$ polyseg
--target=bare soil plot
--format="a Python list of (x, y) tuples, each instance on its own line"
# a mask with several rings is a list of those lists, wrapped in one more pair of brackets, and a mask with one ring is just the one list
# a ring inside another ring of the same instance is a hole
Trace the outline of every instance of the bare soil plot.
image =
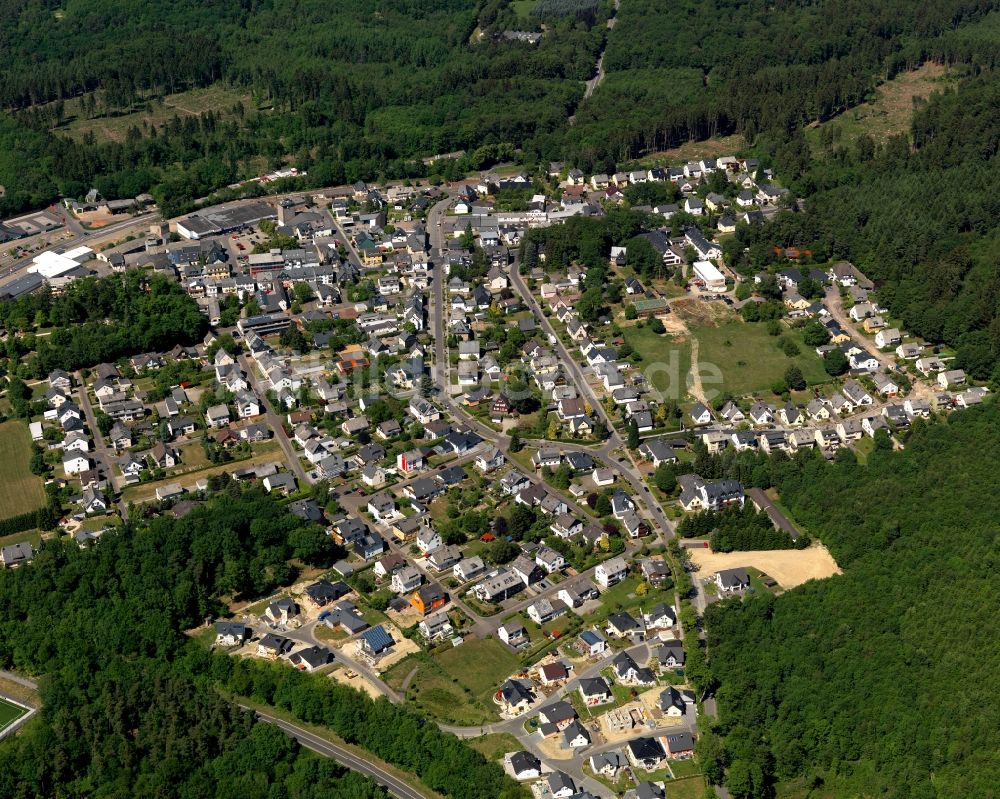
[(348, 677), (346, 669), (337, 669), (330, 674), (330, 678), (336, 681), (368, 694), (373, 700), (377, 700), (383, 695), (379, 689), (369, 680), (364, 676), (355, 673), (355, 677)]
[(700, 567), (699, 578), (709, 577), (721, 569), (744, 567), (757, 568), (774, 578), (782, 588), (788, 589), (802, 584), (811, 579), (823, 579), (842, 572), (826, 547), (818, 542), (804, 550), (749, 551), (725, 553), (714, 553), (707, 549), (689, 549), (692, 562)]
[(690, 329), (694, 327), (715, 327), (737, 319), (737, 314), (725, 303), (714, 301), (704, 301), (692, 297), (679, 299), (672, 302), (671, 307), (677, 317)]

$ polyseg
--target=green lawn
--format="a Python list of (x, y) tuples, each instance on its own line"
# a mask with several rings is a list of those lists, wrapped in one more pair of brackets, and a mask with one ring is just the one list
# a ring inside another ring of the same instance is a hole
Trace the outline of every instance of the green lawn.
[(869, 457), (874, 450), (874, 440), (868, 436), (864, 436), (859, 440), (854, 443), (854, 449), (859, 463), (863, 465), (866, 464)]
[(35, 510), (43, 506), (46, 500), (42, 478), (31, 473), (29, 466), (31, 457), (31, 439), (26, 425), (19, 421), (9, 421), (0, 425), (0, 518), (8, 518)]
[(480, 752), (489, 760), (501, 760), (505, 753), (519, 751), (524, 748), (514, 736), (508, 733), (490, 734), (466, 741), (470, 747)]
[[(786, 330), (781, 336), (792, 340), (799, 346), (800, 354), (790, 358), (779, 349), (779, 337), (769, 335), (765, 324), (734, 321), (715, 327), (698, 327), (695, 332), (699, 342), (699, 359), (705, 391), (721, 390), (736, 396), (769, 391), (774, 382), (783, 380), (786, 369), (793, 363), (800, 368), (805, 379), (810, 385), (824, 383), (830, 380), (814, 350), (803, 343), (797, 330)], [(721, 384), (709, 380), (716, 375), (721, 375)]]
[[(641, 772), (643, 780), (663, 781), (666, 788), (666, 795), (672, 799), (704, 799), (707, 785), (704, 777), (700, 775), (671, 780), (666, 769), (648, 774)], [(684, 768), (679, 764), (692, 761), (678, 761), (670, 765), (676, 773), (678, 767)]]
[(394, 678), (402, 679), (396, 670), (408, 672), (418, 666), (418, 674), (411, 680), (408, 695), (419, 709), (437, 719), (454, 723), (472, 725), (499, 719), (498, 708), (491, 697), (508, 676), (520, 670), (519, 660), (497, 641), (474, 639), (436, 655), (410, 658), (391, 670), (387, 676), (391, 684)]
[(682, 400), (687, 393), (687, 379), (690, 371), (691, 359), (691, 343), (688, 337), (655, 334), (649, 327), (630, 326), (623, 329), (623, 336), (625, 340), (642, 359), (633, 359), (634, 365), (645, 375), (651, 386), (659, 391), (667, 398)]
[(511, 7), (519, 17), (528, 18), (531, 12), (535, 7), (537, 0), (513, 0)]
[(1, 697), (0, 698), (0, 730), (4, 729), (21, 717), (27, 712), (21, 707)]

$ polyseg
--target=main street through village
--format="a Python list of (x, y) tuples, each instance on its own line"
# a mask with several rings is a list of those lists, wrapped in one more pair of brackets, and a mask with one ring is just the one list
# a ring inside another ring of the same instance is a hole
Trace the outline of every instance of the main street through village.
[[(535, 447), (589, 455), (597, 466), (608, 468), (631, 489), (640, 515), (644, 516), (654, 535), (644, 540), (645, 546), (662, 546), (675, 535), (674, 526), (650, 490), (621, 435), (574, 355), (563, 343), (521, 275), (516, 256), (508, 271), (513, 287), (539, 326), (540, 337), (545, 338), (608, 436), (593, 444), (526, 438), (524, 442)], [(427, 213), (426, 224), (430, 247), (431, 280), (428, 311), (429, 329), (433, 342), (433, 399), (483, 440), (476, 448), (451, 460), (449, 466), (464, 466), (493, 446), (510, 459), (511, 435), (475, 419), (463, 404), (450, 365), (444, 219), (467, 180), (446, 187)], [(617, 651), (585, 663), (573, 677), (547, 696), (541, 690), (532, 706), (518, 717), (471, 727), (440, 723), (442, 729), (463, 738), (506, 732), (539, 758), (547, 769), (564, 771), (574, 779), (578, 787), (600, 797), (609, 795), (606, 787), (583, 771), (584, 758), (554, 757), (543, 749), (543, 739), (524, 722), (542, 707), (577, 690), (581, 679), (596, 676), (609, 667)], [(461, 597), (472, 581), (451, 590), (450, 602), (471, 621), (462, 634), (480, 639), (495, 637), (502, 620), (522, 613), (541, 599), (553, 600), (564, 585), (545, 580), (532, 587), (525, 596), (504, 600), (501, 612), (488, 616)], [(280, 448), (280, 459), (303, 487), (315, 483), (316, 473), (307, 469), (287, 431), (285, 415), (273, 402), (264, 378), (246, 353), (237, 359), (260, 403), (263, 414)], [(311, 749), (378, 780), (394, 795), (407, 799), (421, 795), (392, 774), (291, 721), (259, 713), (261, 720), (273, 723)], [(407, 687), (417, 668), (394, 690), (369, 662), (340, 646), (335, 654), (341, 665), (364, 680), (371, 692), (397, 704), (406, 701)], [(86, 231), (78, 224), (66, 224), (70, 235), (51, 250), (88, 243), (96, 247), (113, 243), (114, 236), (127, 235), (147, 226), (156, 218), (151, 215), (122, 222), (97, 231)], [(99, 430), (95, 409), (83, 380), (78, 391), (80, 406), (96, 441), (93, 455), (101, 471), (113, 482), (116, 454)], [(372, 526), (383, 538), (389, 551), (408, 557), (429, 584), (438, 579), (425, 558), (412, 558), (408, 547), (396, 539), (388, 525), (377, 521)], [(289, 639), (308, 646), (325, 646), (325, 641), (317, 636), (317, 619), (295, 629), (276, 628)], [(343, 255), (363, 273), (366, 268), (350, 236), (335, 218), (332, 224)], [(356, 491), (339, 493), (339, 502), (348, 514), (359, 515), (366, 511), (367, 498)], [(544, 483), (541, 473), (528, 469), (525, 478), (577, 509), (577, 497)], [(652, 647), (644, 642), (625, 650), (642, 666), (652, 658)], [(596, 565), (572, 576), (572, 580), (594, 581)], [(593, 746), (594, 753), (621, 747), (621, 741)], [(394, 485), (399, 492), (421, 477), (409, 477)], [(692, 730), (695, 723), (692, 713), (676, 729)], [(122, 518), (128, 520), (128, 509), (122, 499), (118, 503)], [(217, 332), (239, 333), (234, 327), (219, 327)], [(397, 393), (404, 399), (416, 394), (415, 389)], [(639, 544), (629, 541), (627, 549), (633, 552)], [(238, 200), (218, 208), (236, 208)], [(232, 242), (225, 243), (235, 256)]]
[[(609, 467), (634, 490), (635, 497), (661, 544), (674, 535), (674, 527), (644, 481), (642, 475), (629, 456), (619, 433), (571, 353), (565, 348), (520, 275), (517, 262), (509, 270), (514, 286), (532, 313), (609, 434), (605, 441), (590, 446), (528, 439), (531, 444), (554, 447), (564, 452), (584, 452)], [(477, 433), (484, 441), (477, 450), (453, 461), (452, 466), (470, 462), (481, 449), (492, 445), (508, 456), (511, 437), (477, 421), (452, 394), (446, 325), (446, 279), (441, 255), (444, 245), (441, 220), (459, 192), (456, 184), (428, 211), (427, 222), (433, 268), (429, 313), (434, 353), (433, 375), (437, 399), (447, 407), (448, 411)], [(607, 796), (607, 788), (583, 772), (581, 758), (553, 759), (541, 748), (537, 734), (526, 729), (523, 721), (543, 706), (575, 692), (581, 679), (598, 675), (609, 666), (616, 652), (593, 662), (549, 696), (540, 696), (529, 710), (515, 718), (482, 725), (464, 726), (440, 723), (441, 729), (464, 738), (500, 733), (509, 733), (551, 769), (567, 772), (579, 786), (598, 796)], [(269, 424), (274, 428), (288, 465), (305, 481), (305, 473), (295, 451), (245, 355), (239, 359), (265, 404)], [(374, 691), (395, 703), (404, 702), (406, 697), (386, 684), (373, 668), (341, 649), (336, 656), (344, 666), (364, 678)], [(353, 768), (343, 752), (295, 724), (274, 719), (274, 723), (320, 753), (326, 754)], [(474, 622), (467, 632), (481, 638), (495, 635), (500, 617), (485, 617), (468, 603), (453, 595), (451, 601)], [(561, 586), (552, 585), (525, 598), (504, 604), (502, 617), (518, 613), (542, 598), (553, 599)], [(288, 638), (308, 645), (324, 645), (315, 632), (317, 620), (296, 629), (283, 631)], [(652, 653), (646, 643), (625, 650), (640, 664), (647, 663)], [(341, 504), (350, 512), (360, 512), (365, 501), (352, 493), (341, 496)], [(397, 796), (410, 797), (412, 789), (390, 783), (383, 775), (371, 774)], [(361, 261), (348, 236), (337, 226), (351, 261), (360, 267)], [(405, 549), (384, 529), (390, 550), (404, 554)], [(414, 563), (429, 582), (435, 578), (419, 559)], [(622, 746), (619, 742), (593, 748), (594, 753)], [(695, 724), (693, 716), (676, 729), (689, 729)], [(593, 579), (593, 567), (578, 575), (582, 579)], [(573, 498), (547, 486), (573, 505)], [(529, 481), (540, 482), (537, 475), (527, 474)], [(397, 485), (400, 489), (417, 477)]]

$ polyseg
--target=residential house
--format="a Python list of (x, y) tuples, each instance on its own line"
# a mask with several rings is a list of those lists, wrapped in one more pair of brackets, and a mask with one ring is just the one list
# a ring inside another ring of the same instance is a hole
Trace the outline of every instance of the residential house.
[(573, 749), (583, 748), (590, 745), (591, 741), (591, 737), (587, 730), (581, 725), (579, 721), (572, 721), (563, 731), (563, 746)]
[(607, 648), (607, 641), (598, 632), (591, 630), (586, 630), (579, 635), (579, 640), (583, 647), (585, 654), (591, 657), (597, 657), (603, 655)]
[(419, 532), (415, 542), (422, 554), (426, 555), (431, 552), (442, 546), (442, 540), (440, 534), (432, 528), (426, 527)]
[(661, 669), (667, 669), (671, 670), (681, 668), (684, 666), (686, 659), (682, 641), (674, 639), (666, 641), (661, 644), (653, 650), (653, 655), (659, 663)]
[(937, 382), (942, 388), (946, 388), (957, 385), (964, 385), (967, 381), (966, 373), (961, 369), (956, 369), (952, 370), (946, 370), (939, 373), (937, 377)]
[(541, 775), (541, 761), (533, 754), (524, 750), (513, 753), (509, 758), (509, 762), (512, 773), (515, 779), (522, 781), (536, 779)]
[(661, 602), (654, 606), (648, 613), (644, 614), (644, 620), (646, 629), (671, 629), (677, 624), (677, 615), (675, 610), (669, 603)]
[(654, 770), (665, 760), (665, 753), (663, 747), (655, 738), (647, 737), (640, 737), (628, 741), (625, 746), (626, 757), (634, 767), (650, 771)]
[(412, 595), (410, 599), (411, 604), (423, 617), (443, 607), (448, 602), (448, 596), (442, 587), (436, 583), (430, 583), (417, 589)]
[(680, 475), (677, 479), (681, 489), (679, 501), (685, 511), (700, 510), (711, 510), (716, 511), (726, 506), (734, 504), (743, 505), (744, 497), (742, 486), (737, 481), (729, 480), (705, 481), (699, 476), (694, 474)]
[(208, 408), (206, 412), (206, 421), (209, 427), (214, 428), (220, 428), (229, 424), (231, 420), (229, 409), (226, 405), (220, 404)]
[(398, 594), (404, 594), (412, 592), (419, 588), (422, 583), (422, 573), (415, 567), (411, 565), (406, 565), (394, 572), (391, 578), (391, 587), (394, 592)]
[(535, 563), (548, 574), (559, 571), (565, 568), (566, 563), (565, 559), (561, 553), (542, 544), (537, 550), (535, 556)]
[(619, 556), (610, 559), (599, 564), (595, 569), (594, 577), (597, 583), (602, 587), (606, 589), (624, 580), (628, 572), (628, 566), (624, 558)]
[(746, 570), (742, 568), (733, 568), (718, 571), (715, 576), (715, 581), (719, 590), (725, 593), (740, 593), (746, 590), (750, 587), (750, 582), (748, 574)]
[(656, 679), (651, 670), (647, 668), (639, 667), (633, 658), (626, 652), (621, 652), (613, 659), (611, 667), (617, 680), (623, 684), (647, 686), (656, 684)]
[(522, 622), (515, 619), (502, 625), (497, 631), (498, 638), (504, 643), (516, 648), (527, 644), (529, 639), (527, 631)]
[(881, 349), (893, 347), (899, 344), (902, 340), (900, 332), (897, 328), (887, 328), (876, 333), (875, 338), (876, 346)]
[(564, 603), (557, 599), (550, 600), (544, 597), (537, 600), (528, 606), (526, 610), (529, 617), (539, 625), (544, 624), (562, 615), (568, 610)]
[(614, 697), (610, 687), (605, 679), (600, 676), (587, 678), (580, 678), (578, 689), (582, 700), (586, 706), (591, 707), (609, 703), (613, 701)]
[(380, 658), (392, 651), (396, 642), (392, 636), (380, 625), (363, 632), (357, 645), (359, 653), (373, 660)]
[(474, 579), (485, 572), (485, 566), (481, 557), (477, 556), (473, 556), (464, 559), (453, 565), (453, 574), (455, 578), (463, 582)]
[(712, 415), (710, 410), (705, 405), (700, 402), (696, 402), (690, 412), (690, 417), (695, 425), (705, 425), (711, 423), (712, 419)]
[(559, 661), (543, 664), (538, 670), (539, 678), (543, 685), (549, 686), (563, 682), (569, 678), (570, 672), (566, 665)]
[(447, 613), (442, 611), (428, 615), (420, 621), (418, 626), (422, 635), (429, 640), (438, 640), (450, 637), (454, 631)]
[(517, 715), (527, 710), (535, 700), (530, 684), (525, 681), (514, 679), (508, 679), (501, 686), (496, 695), (502, 710), (509, 715)]
[(687, 759), (692, 757), (694, 753), (694, 741), (691, 733), (687, 731), (679, 730), (677, 731), (669, 732), (659, 738), (662, 742), (664, 750), (668, 758), (673, 759)]
[(612, 613), (607, 620), (607, 633), (612, 636), (618, 638), (627, 638), (642, 632), (642, 624), (627, 612)]
[(216, 638), (215, 642), (217, 646), (235, 646), (242, 645), (250, 636), (252, 630), (242, 623), (222, 620), (215, 623)]
[(427, 561), (430, 567), (437, 571), (441, 571), (451, 568), (462, 559), (462, 552), (461, 548), (455, 545), (445, 545), (436, 548), (429, 553), (427, 557)]
[(473, 589), (474, 595), (483, 602), (498, 603), (520, 592), (525, 588), (525, 584), (519, 575), (511, 570), (501, 569), (476, 585)]

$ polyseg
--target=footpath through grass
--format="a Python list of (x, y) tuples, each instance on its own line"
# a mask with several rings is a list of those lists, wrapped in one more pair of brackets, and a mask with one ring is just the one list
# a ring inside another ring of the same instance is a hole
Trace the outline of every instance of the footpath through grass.
[(472, 639), (458, 646), (434, 654), (420, 653), (407, 658), (395, 665), (386, 673), (385, 678), (390, 685), (400, 684), (416, 666), (417, 672), (408, 684), (407, 699), (419, 710), (440, 721), (460, 725), (477, 725), (499, 720), (498, 706), (493, 702), (493, 695), (505, 679), (522, 668), (518, 658), (497, 641), (490, 639)]

